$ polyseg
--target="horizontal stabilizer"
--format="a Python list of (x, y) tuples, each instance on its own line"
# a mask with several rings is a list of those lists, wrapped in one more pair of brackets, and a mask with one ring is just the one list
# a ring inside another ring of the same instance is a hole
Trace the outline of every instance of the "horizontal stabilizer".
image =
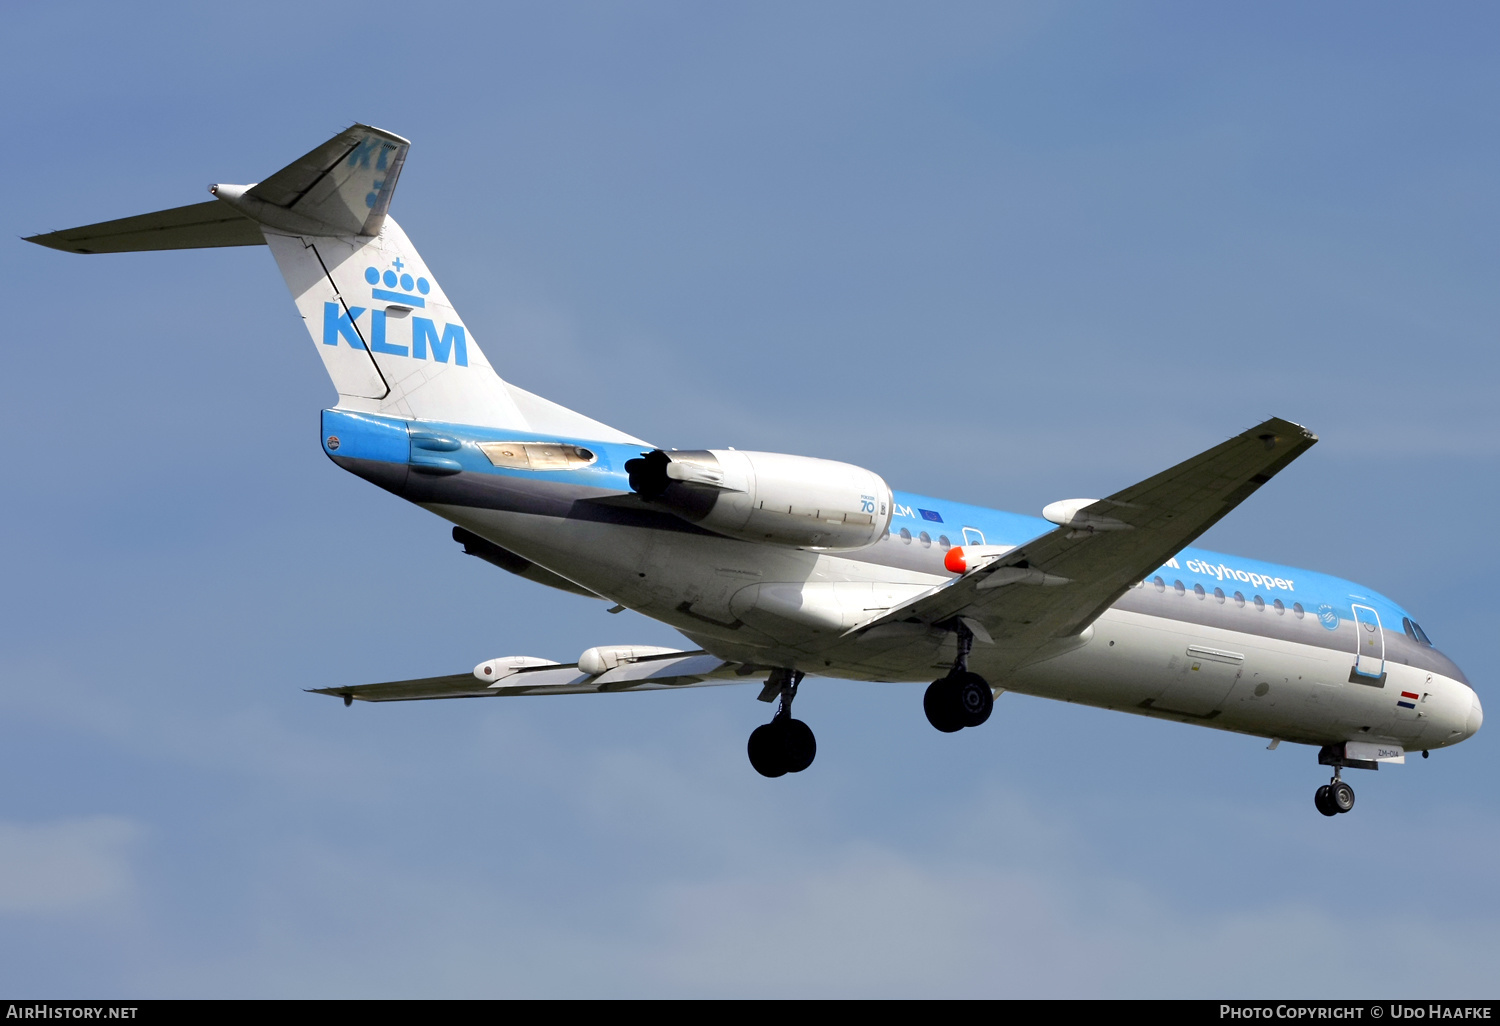
[(652, 690), (749, 682), (751, 678), (736, 672), (739, 666), (702, 651), (649, 656), (592, 676), (573, 663), (523, 667), (488, 685), (472, 672), (412, 680), (311, 690), (316, 693), (372, 702), (540, 694), (572, 694)]
[(26, 241), (72, 253), (106, 253), (258, 245), (266, 244), (261, 226), (292, 234), (339, 237), (376, 237), (381, 231), (410, 144), (405, 138), (357, 123), (254, 186), (212, 185), (216, 200), (29, 237)]
[(67, 252), (89, 254), (260, 245), (266, 241), (257, 223), (216, 199), (206, 202), (29, 237), (26, 241)]

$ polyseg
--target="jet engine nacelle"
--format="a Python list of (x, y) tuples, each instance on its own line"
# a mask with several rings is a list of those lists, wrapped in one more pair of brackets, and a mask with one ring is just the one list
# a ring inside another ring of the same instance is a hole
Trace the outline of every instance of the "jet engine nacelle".
[(878, 474), (846, 463), (784, 454), (730, 450), (654, 451), (625, 463), (632, 489), (642, 497), (703, 528), (737, 539), (814, 549), (838, 550), (863, 548), (879, 539), (889, 527), (893, 506), (891, 489)]
[(680, 654), (683, 650), (653, 646), (628, 645), (595, 646), (582, 653), (576, 663), (580, 671), (590, 676), (598, 676), (618, 667), (650, 657), (675, 654)]
[(538, 657), (520, 656), (508, 656), (491, 659), (477, 665), (472, 674), (478, 679), (487, 683), (491, 683), (514, 674), (523, 669), (532, 667), (561, 665), (555, 661)]

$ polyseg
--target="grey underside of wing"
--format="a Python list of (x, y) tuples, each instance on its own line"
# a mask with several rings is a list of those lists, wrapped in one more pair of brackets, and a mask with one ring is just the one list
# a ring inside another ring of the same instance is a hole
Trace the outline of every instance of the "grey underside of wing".
[[(1171, 558), (1317, 441), (1316, 436), (1290, 421), (1273, 418), (1191, 459), (1087, 507), (1086, 512), (1126, 523), (1130, 529), (1092, 533), (1061, 527), (1039, 537), (999, 559), (858, 629), (907, 619), (934, 625), (963, 615), (981, 622), (997, 643), (1028, 647), (1081, 632), (1136, 582)], [(986, 581), (1003, 568), (1031, 569), (1070, 582), (1053, 586), (1022, 582), (985, 587)]]
[(113, 253), (173, 249), (265, 245), (264, 235), (256, 223), (217, 199), (201, 203), (29, 237), (26, 241), (67, 252), (82, 253)]
[(583, 673), (574, 665), (530, 667), (507, 676), (491, 685), (468, 673), (401, 681), (311, 690), (317, 693), (375, 702), (549, 694), (553, 695), (655, 690), (749, 682), (753, 678), (735, 673), (738, 666), (701, 651), (641, 659), (593, 677)]

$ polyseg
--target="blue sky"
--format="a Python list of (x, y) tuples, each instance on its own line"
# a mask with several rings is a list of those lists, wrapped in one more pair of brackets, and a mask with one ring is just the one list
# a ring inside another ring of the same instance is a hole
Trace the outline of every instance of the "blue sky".
[(1309, 425), (1323, 442), (1204, 537), (1205, 545), (1354, 578), (1406, 604), (1489, 700), (1497, 557), (1488, 522), (1497, 502), (1497, 22), (1489, 5), (664, 4), (363, 5), (53, 5), (7, 11), (3, 275), (10, 297), (0, 645), (0, 991), (44, 996), (841, 995), (904, 996), (1491, 995), (1500, 948), (1500, 801), (1491, 731), (1429, 760), (1354, 776), (1358, 809), (1329, 822), (1311, 807), (1320, 772), (1311, 750), (1006, 694), (986, 728), (943, 737), (922, 719), (919, 686), (810, 682), (797, 708), (819, 733), (819, 761), (798, 779), (762, 780), (745, 764), (745, 736), (767, 714), (752, 690), (344, 707), (303, 688), (451, 672), (512, 651), (570, 660), (593, 643), (673, 644), (677, 635), (640, 617), (528, 584), (461, 554), (441, 521), (337, 470), (318, 451), (317, 413), (334, 395), (265, 249), (76, 258), (23, 244), (18, 236), (203, 200), (208, 182), (258, 180), (358, 119), (414, 140), (393, 208), (497, 368), (512, 381), (663, 445), (757, 448), (851, 460), (902, 488), (1031, 514), (1060, 497), (1110, 493), (1274, 414)]

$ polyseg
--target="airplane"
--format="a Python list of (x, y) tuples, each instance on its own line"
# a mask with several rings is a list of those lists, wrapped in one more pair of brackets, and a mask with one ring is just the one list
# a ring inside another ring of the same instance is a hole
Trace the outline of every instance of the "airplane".
[(1305, 427), (1274, 417), (1108, 498), (1054, 501), (1036, 518), (893, 490), (875, 471), (832, 460), (780, 453), (660, 448), (502, 380), (389, 210), (411, 144), (396, 134), (357, 123), (256, 185), (213, 184), (207, 202), (31, 237), (27, 241), (73, 254), (268, 245), (339, 397), (321, 416), (321, 445), (332, 463), (447, 520), (464, 552), (533, 582), (636, 611), (678, 629), (695, 648), (611, 644), (588, 648), (571, 664), (528, 655), (487, 659), (468, 672), (411, 680), (311, 689), (346, 703), (655, 690), (754, 682), (776, 713), (748, 737), (748, 761), (766, 778), (803, 772), (815, 761), (816, 737), (791, 707), (807, 675), (881, 682), (927, 680), (922, 706), (931, 726), (947, 734), (984, 725), (1004, 690), (1213, 728), (1316, 747), (1318, 763), (1333, 770), (1313, 799), (1325, 817), (1350, 812), (1356, 797), (1342, 770), (1375, 768), (1467, 740), (1482, 726), (1482, 705), (1468, 680), (1402, 606), (1362, 585), (1316, 572), (1193, 548), (1193, 541), (1318, 441)]

